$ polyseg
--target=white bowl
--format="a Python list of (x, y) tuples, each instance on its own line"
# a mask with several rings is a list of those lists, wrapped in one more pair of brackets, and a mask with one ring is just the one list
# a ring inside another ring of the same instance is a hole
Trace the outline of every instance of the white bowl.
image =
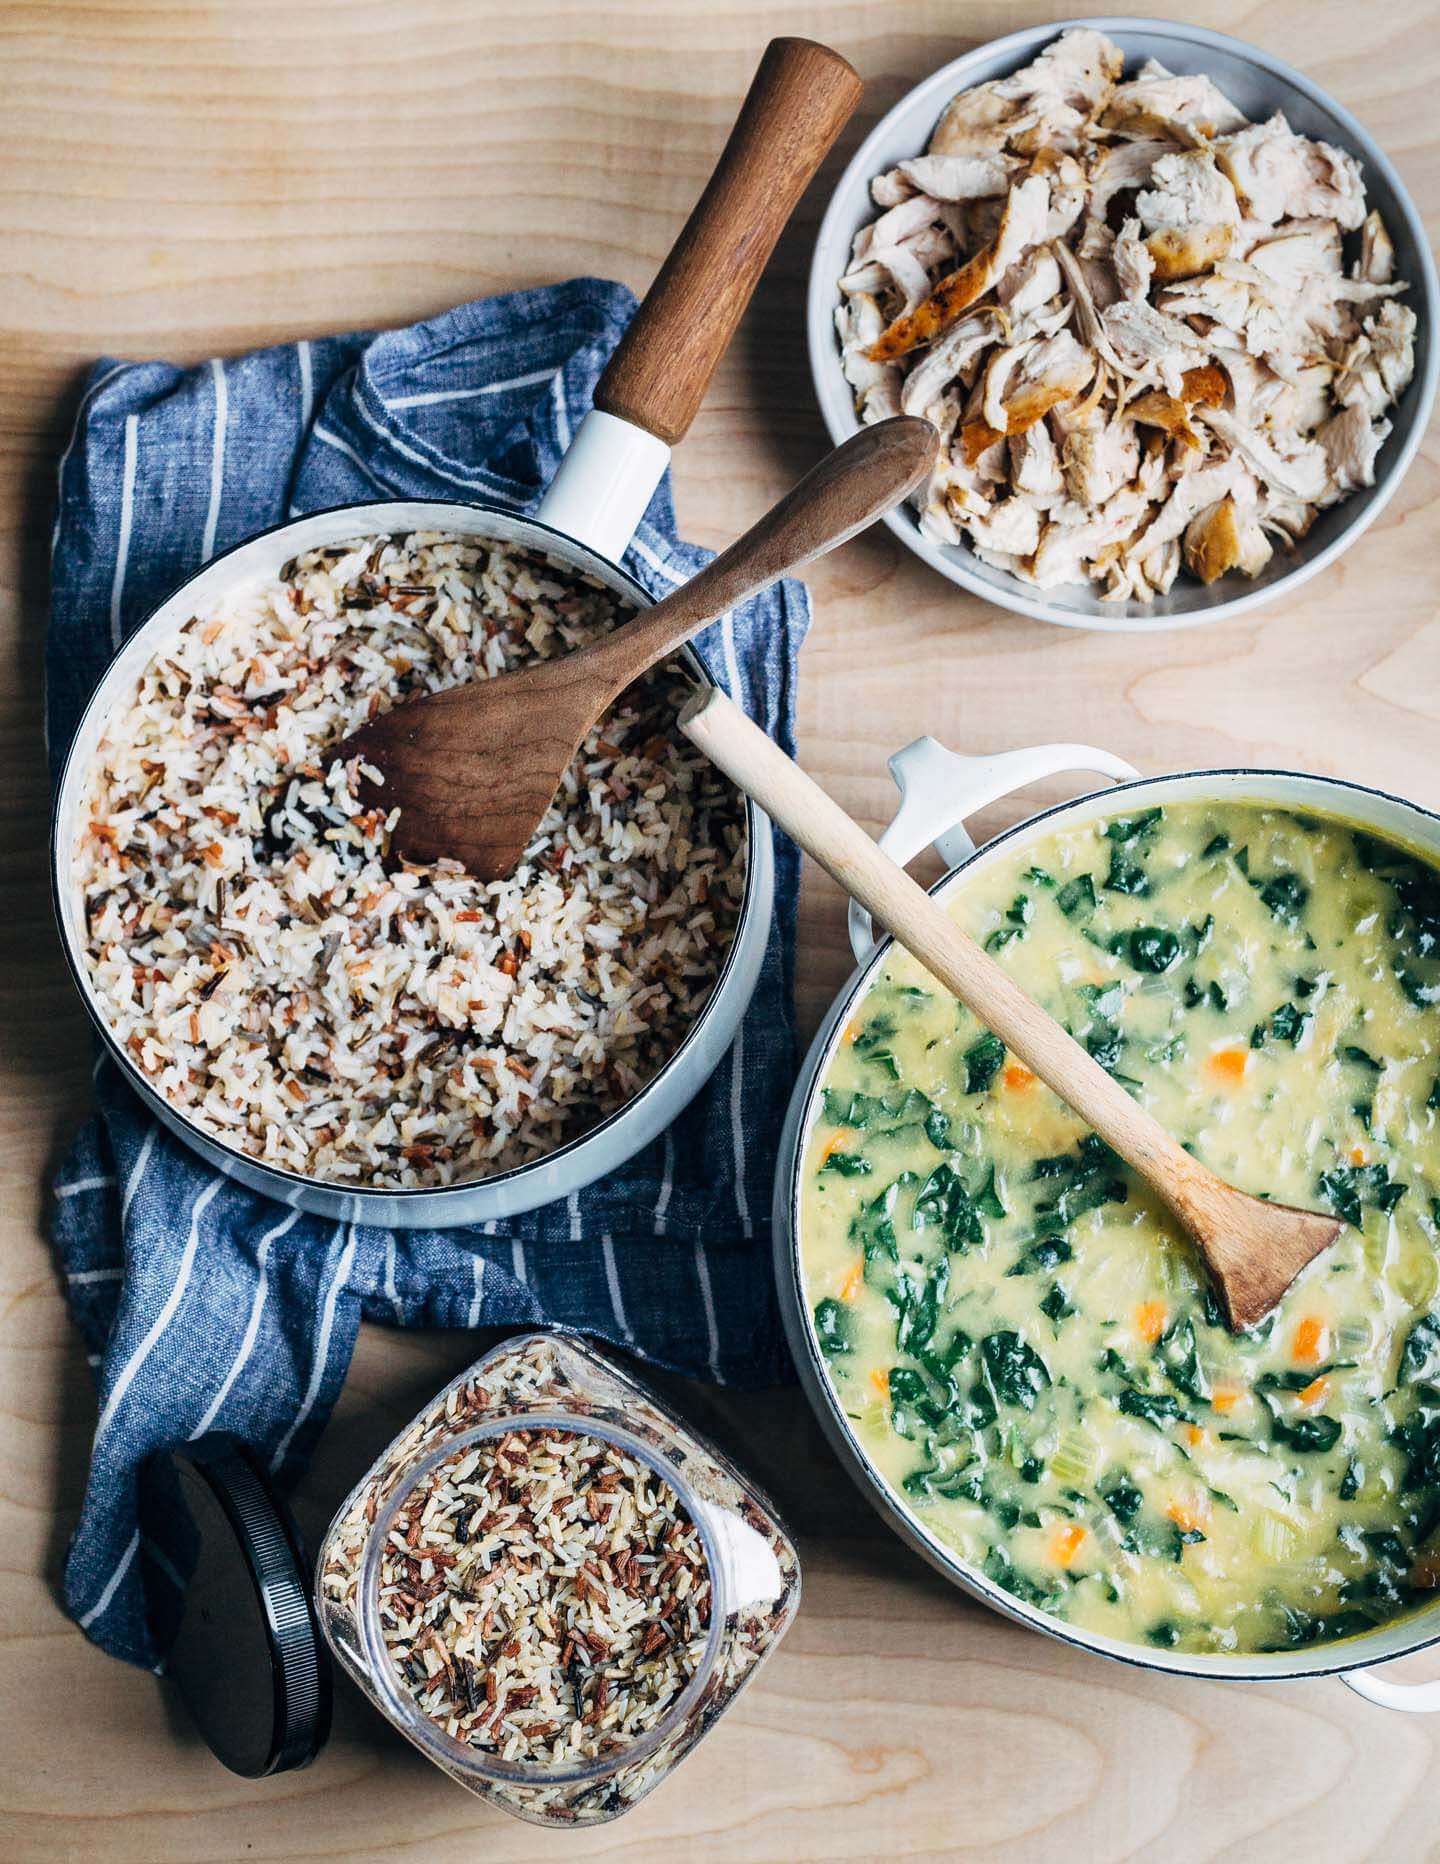
[(1282, 109), (1294, 129), (1345, 148), (1361, 161), (1368, 203), (1379, 210), (1395, 245), (1396, 275), (1412, 285), (1404, 299), (1419, 317), (1414, 378), (1390, 416), (1394, 429), (1379, 453), (1375, 483), (1321, 514), (1291, 555), (1279, 551), (1254, 581), (1227, 575), (1208, 587), (1182, 575), (1168, 594), (1151, 602), (1103, 602), (1088, 583), (1041, 591), (979, 561), (967, 548), (939, 544), (922, 535), (912, 507), (890, 513), (884, 521), (906, 546), (951, 580), (987, 601), (1044, 622), (1112, 632), (1139, 632), (1229, 619), (1294, 589), (1331, 563), (1374, 521), (1394, 492), (1422, 440), (1440, 373), (1440, 351), (1433, 338), (1440, 307), (1435, 268), (1419, 215), (1388, 159), (1357, 120), (1293, 67), (1236, 39), (1202, 28), (1158, 20), (1105, 16), (1028, 28), (982, 46), (947, 64), (904, 96), (862, 143), (841, 178), (820, 227), (809, 279), (807, 326), (812, 373), (825, 425), (837, 445), (860, 427), (842, 370), (833, 319), (839, 278), (847, 269), (854, 234), (876, 214), (868, 189), (874, 176), (923, 151), (945, 106), (959, 90), (1018, 70), (1070, 25), (1102, 30), (1125, 51), (1128, 73), (1152, 56), (1180, 74), (1206, 73), (1252, 121)]

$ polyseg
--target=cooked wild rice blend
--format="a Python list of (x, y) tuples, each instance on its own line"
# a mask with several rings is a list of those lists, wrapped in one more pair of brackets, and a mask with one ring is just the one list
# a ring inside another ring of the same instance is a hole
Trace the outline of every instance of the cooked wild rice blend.
[[(362, 1577), (378, 1523), (392, 1501), (413, 1491), (420, 1462), (448, 1446), (439, 1481), (446, 1484), (466, 1451), (456, 1440), (475, 1426), (502, 1419), (524, 1439), (545, 1432), (548, 1457), (572, 1444), (593, 1446), (609, 1422), (642, 1439), (676, 1476), (676, 1487), (641, 1471), (670, 1533), (677, 1517), (686, 1524), (654, 1572), (657, 1586), (679, 1594), (687, 1571), (693, 1576), (680, 1604), (637, 1619), (627, 1587), (643, 1570), (644, 1549), (633, 1541), (612, 1549), (595, 1521), (597, 1547), (574, 1567), (623, 1568), (621, 1601), (612, 1609), (595, 1596), (592, 1571), (566, 1595), (564, 1577), (548, 1555), (517, 1581), (492, 1556), (490, 1586), (527, 1584), (545, 1596), (547, 1611), (581, 1630), (565, 1670), (566, 1637), (549, 1654), (570, 1691), (560, 1742), (579, 1719), (582, 1742), (612, 1739), (619, 1745), (594, 1761), (595, 1777), (579, 1782), (559, 1780), (554, 1762), (543, 1759), (521, 1779), (501, 1779), (488, 1769), (495, 1750), (469, 1741), (446, 1770), (463, 1785), (524, 1818), (548, 1825), (597, 1824), (625, 1812), (664, 1779), (725, 1712), (784, 1634), (798, 1607), (800, 1579), (794, 1548), (757, 1493), (654, 1398), (597, 1352), (572, 1338), (532, 1333), (495, 1347), (442, 1391), (382, 1453), (336, 1514), (320, 1553), (320, 1614), (330, 1646), (367, 1695), (389, 1715), (393, 1706), (377, 1695), (360, 1601)], [(446, 1657), (416, 1637), (411, 1648), (430, 1675), (446, 1669), (452, 1702), (471, 1718), (466, 1671), (450, 1654), (460, 1634), (449, 1606), (457, 1566), (438, 1561), (420, 1586), (434, 1597), (416, 1602), (444, 1612), (435, 1629)], [(715, 1663), (688, 1712), (648, 1751), (635, 1740), (648, 1692), (682, 1695), (695, 1669), (695, 1646), (708, 1643), (704, 1612), (717, 1618)], [(703, 1567), (677, 1499), (682, 1491), (711, 1511), (725, 1544), (744, 1552), (726, 1569), (730, 1585), (710, 1599), (703, 1590), (714, 1577)], [(513, 1674), (523, 1652), (536, 1648), (527, 1633), (508, 1656), (503, 1615), (485, 1633), (481, 1611), (481, 1636), (500, 1646), (494, 1696), (517, 1709), (517, 1727), (541, 1725), (540, 1701), (516, 1702), (515, 1688), (537, 1687)], [(476, 1536), (506, 1532), (496, 1520), (488, 1531), (462, 1508), (448, 1516), (459, 1554), (474, 1562)], [(481, 1662), (471, 1657), (483, 1717), (490, 1706)], [(584, 1717), (595, 1709), (607, 1667), (611, 1669), (599, 1728)], [(617, 1734), (628, 1701), (638, 1706), (629, 1738)], [(575, 1530), (583, 1541), (593, 1520), (588, 1498)], [(422, 1514), (420, 1534), (447, 1551)], [(653, 1638), (657, 1616), (668, 1639), (663, 1648)], [(398, 1558), (400, 1549), (386, 1541), (381, 1559)], [(556, 1418), (567, 1420), (555, 1445)], [(572, 1683), (580, 1684), (579, 1715)]]
[(743, 809), (735, 790), (671, 729), (685, 681), (672, 666), (634, 686), (588, 738), (521, 866), (507, 882), (480, 884), (452, 863), (391, 868), (385, 856), (395, 819), (357, 799), (354, 772), (325, 753), (367, 718), (414, 693), (440, 690), (581, 644), (624, 619), (625, 605), (601, 585), (535, 552), (426, 532), (318, 548), (190, 622), (107, 723), (81, 815), (76, 865), (86, 904), (89, 968), (110, 1026), (151, 1085), (205, 1129), (258, 1159), (327, 1180), (411, 1187), (484, 1176), (554, 1150), (630, 1099), (673, 1052), (715, 981), (732, 938), (744, 885)]
[(643, 1463), (601, 1439), (558, 1429), (517, 1430), (473, 1446), (407, 1496), (386, 1540), (379, 1581), (380, 1625), (397, 1674), (422, 1711), (454, 1738), (510, 1761), (568, 1764), (614, 1754), (656, 1725), (683, 1693), (705, 1654), (712, 1589), (700, 1535), (672, 1488)]

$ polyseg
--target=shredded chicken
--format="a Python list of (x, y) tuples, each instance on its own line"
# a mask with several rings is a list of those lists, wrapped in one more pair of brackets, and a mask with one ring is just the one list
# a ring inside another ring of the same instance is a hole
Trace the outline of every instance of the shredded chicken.
[(1245, 125), (1244, 117), (1205, 75), (1172, 75), (1158, 60), (1150, 59), (1134, 80), (1117, 86), (1100, 121), (1104, 129), (1128, 136), (1166, 136), (1185, 146), (1195, 146)]
[(1328, 458), (1331, 475), (1343, 492), (1374, 484), (1375, 460), (1380, 446), (1392, 428), (1388, 421), (1372, 422), (1362, 406), (1352, 406), (1341, 410), (1319, 428), (1317, 436)]
[(1358, 267), (1358, 277), (1363, 281), (1375, 284), (1389, 284), (1393, 277), (1395, 256), (1394, 248), (1382, 219), (1377, 211), (1371, 211), (1367, 216), (1362, 229), (1361, 255)]
[(1216, 158), (1243, 200), (1249, 217), (1271, 225), (1283, 219), (1315, 217), (1334, 219), (1344, 230), (1357, 230), (1367, 217), (1359, 165), (1348, 153), (1295, 133), (1279, 111), (1265, 123), (1248, 126), (1215, 144)]
[(1008, 78), (972, 87), (952, 100), (935, 131), (930, 146), (931, 154), (988, 153), (1004, 145), (1028, 155), (1046, 147), (1061, 148), (1072, 140), (1080, 144), (1091, 121), (1112, 92), (1123, 65), (1123, 55), (1103, 34), (1083, 28), (1066, 32), (1027, 67)]
[(1308, 530), (1318, 511), (1371, 484), (1391, 423), (1385, 416), (1413, 378), (1416, 325), (1382, 217), (1367, 207), (1360, 167), (1347, 152), (1296, 133), (1279, 113), (1252, 125), (1207, 76), (1171, 73), (1152, 59), (1126, 80), (1120, 49), (1093, 28), (1066, 30), (1022, 71), (963, 91), (945, 109), (928, 148), (874, 179), (875, 218), (856, 235), (836, 317), (843, 364), (865, 422), (902, 410), (930, 418), (945, 442), (930, 484), (914, 497), (924, 533), (1040, 587), (1091, 579), (1107, 599), (1149, 602), (1184, 571), (1208, 583), (1233, 572), (1252, 577)]
[(1417, 324), (1415, 313), (1407, 307), (1387, 301), (1375, 316), (1367, 319), (1341, 359), (1341, 369), (1335, 385), (1335, 399), (1344, 407), (1362, 407), (1372, 418), (1380, 416), (1406, 389), (1414, 373), (1414, 346)]
[(1233, 495), (1227, 495), (1192, 518), (1184, 534), (1183, 554), (1186, 567), (1206, 585), (1235, 568), (1247, 575), (1254, 576), (1269, 563), (1273, 550), (1251, 507), (1242, 509)]

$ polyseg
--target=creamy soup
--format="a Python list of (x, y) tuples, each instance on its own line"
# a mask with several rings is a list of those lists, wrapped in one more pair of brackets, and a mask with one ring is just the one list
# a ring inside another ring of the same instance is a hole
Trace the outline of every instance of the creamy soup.
[(1024, 839), (948, 895), (956, 918), (1199, 1158), (1245, 1190), (1337, 1211), (1352, 1225), (1258, 1328), (1232, 1337), (1174, 1220), (1091, 1132), (903, 952), (879, 970), (833, 1053), (806, 1141), (800, 1252), (816, 1339), (859, 1446), (924, 1528), (1016, 1596), (1090, 1632), (1194, 1652), (1266, 1652), (1355, 1634), (1425, 1599), (1440, 1580), (1440, 1214), (1440, 874), (1405, 852), (1334, 821), (1250, 805), (1181, 803)]

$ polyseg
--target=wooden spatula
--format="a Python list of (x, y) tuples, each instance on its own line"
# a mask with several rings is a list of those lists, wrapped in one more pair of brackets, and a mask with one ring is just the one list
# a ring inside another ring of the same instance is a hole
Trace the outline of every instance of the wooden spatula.
[[(869, 428), (827, 457), (753, 529), (674, 595), (584, 649), (497, 678), (410, 701), (366, 725), (336, 751), (381, 770), (380, 807), (401, 809), (398, 850), (421, 862), (450, 855), (483, 879), (506, 875), (517, 865), (585, 734), (626, 686), (726, 609), (868, 525), (931, 471), (939, 438), (930, 423), (901, 417)], [(1346, 1227), (1336, 1218), (1259, 1200), (1233, 1188), (1195, 1160), (987, 955), (790, 759), (717, 689), (704, 688), (680, 716), (684, 732), (1112, 1146), (1167, 1202), (1202, 1254), (1232, 1329), (1251, 1327), (1274, 1306), (1293, 1278)]]
[(732, 607), (875, 521), (931, 471), (939, 437), (928, 421), (898, 416), (866, 429), (826, 457), (756, 525), (676, 592), (590, 645), (497, 677), (404, 702), (357, 730), (332, 755), (378, 769), (384, 784), (370, 787), (377, 807), (402, 809), (393, 846), (404, 858), (423, 863), (448, 855), (483, 880), (512, 873), (535, 834), (585, 736), (627, 686)]
[(1272, 1309), (1301, 1270), (1347, 1227), (1335, 1217), (1266, 1201), (1237, 1190), (1197, 1161), (988, 955), (850, 817), (723, 694), (712, 688), (698, 692), (681, 714), (681, 730), (854, 898), (1106, 1141), (1166, 1202), (1201, 1254), (1232, 1331), (1252, 1327)]

